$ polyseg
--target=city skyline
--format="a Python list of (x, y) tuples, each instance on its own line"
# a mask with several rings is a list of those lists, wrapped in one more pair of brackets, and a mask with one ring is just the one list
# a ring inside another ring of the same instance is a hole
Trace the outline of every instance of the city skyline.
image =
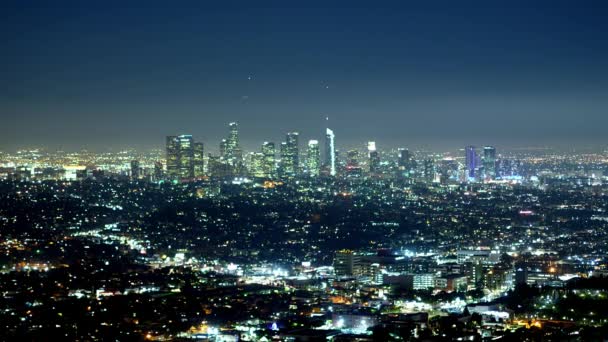
[(319, 140), (327, 115), (345, 144), (359, 143), (359, 136), (386, 146), (425, 146), (441, 148), (488, 142), (509, 147), (557, 145), (603, 146), (607, 143), (603, 129), (608, 123), (607, 108), (608, 50), (601, 37), (607, 29), (605, 4), (591, 1), (576, 7), (561, 1), (541, 2), (531, 5), (523, 2), (500, 5), (477, 2), (456, 7), (425, 4), (390, 4), (379, 8), (357, 3), (348, 8), (310, 4), (306, 6), (235, 4), (173, 7), (157, 2), (146, 3), (146, 7), (112, 6), (102, 9), (89, 4), (61, 7), (9, 3), (3, 9), (2, 32), (7, 43), (0, 67), (4, 92), (0, 100), (0, 112), (5, 123), (0, 129), (0, 150), (42, 146), (72, 150), (84, 147), (97, 150), (131, 147), (143, 148), (162, 147), (162, 136), (186, 132), (206, 141), (218, 141), (224, 121), (239, 121), (244, 128), (242, 143), (247, 149), (266, 139), (277, 141), (283, 133), (296, 130), (304, 136)]
[(601, 341), (608, 336), (608, 4), (599, 0), (431, 1), (191, 1), (54, 2), (6, 0), (0, 7), (0, 236), (0, 341), (218, 341), (284, 342)]

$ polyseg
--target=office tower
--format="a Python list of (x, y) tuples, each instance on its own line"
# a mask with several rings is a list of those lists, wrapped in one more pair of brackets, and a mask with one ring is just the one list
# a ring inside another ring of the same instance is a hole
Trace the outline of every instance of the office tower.
[(132, 160), (130, 164), (131, 172), (131, 178), (132, 180), (136, 180), (140, 178), (141, 174), (140, 164), (138, 160)]
[(208, 156), (208, 172), (210, 176), (216, 179), (222, 179), (234, 176), (233, 175), (233, 170), (230, 165), (229, 165), (219, 156), (214, 156), (210, 154)]
[(163, 166), (161, 162), (160, 161), (156, 161), (154, 164), (154, 180), (156, 181), (160, 181), (163, 177)]
[(360, 165), (359, 164), (359, 151), (357, 150), (350, 150), (347, 152), (346, 165), (346, 170), (345, 170), (348, 177), (358, 177), (362, 174)]
[(477, 163), (477, 157), (476, 150), (475, 146), (466, 146), (465, 149), (465, 168), (466, 176), (467, 180), (475, 179), (476, 175)]
[(423, 167), (424, 179), (429, 182), (431, 182), (434, 180), (436, 171), (435, 166), (434, 160), (432, 159), (425, 159), (423, 163)]
[(197, 142), (193, 144), (193, 153), (194, 173), (194, 177), (203, 177), (204, 175), (204, 147), (203, 143), (199, 142)]
[(307, 167), (309, 175), (314, 177), (319, 176), (320, 170), (320, 151), (319, 144), (317, 140), (309, 140), (308, 144), (307, 157)]
[(331, 129), (327, 128), (326, 130), (325, 149), (325, 166), (329, 169), (329, 173), (332, 177), (336, 175), (336, 164), (335, 141), (335, 137), (334, 133)]
[(262, 146), (262, 153), (264, 157), (263, 166), (265, 177), (270, 178), (274, 177), (276, 172), (275, 167), (275, 155), (276, 153), (275, 148), (275, 144), (272, 142), (264, 142)]
[(368, 144), (369, 169), (369, 170), (371, 174), (375, 174), (379, 173), (380, 169), (380, 160), (378, 151), (376, 149), (376, 145), (374, 141), (369, 141)]
[(177, 136), (166, 136), (166, 169), (167, 175), (169, 179), (179, 179), (179, 157), (180, 159), (179, 150), (179, 141)]
[(225, 143), (225, 158), (229, 163), (229, 164), (234, 166), (240, 164), (242, 161), (242, 151), (239, 144), (238, 124), (235, 122), (230, 122), (229, 125), (229, 135)]
[(483, 154), (483, 165), (485, 177), (487, 179), (492, 180), (496, 178), (496, 149), (491, 146), (485, 146), (483, 149), (484, 153)]
[(250, 158), (250, 174), (254, 177), (258, 178), (262, 178), (266, 176), (266, 174), (264, 166), (264, 154), (260, 152), (252, 152), (249, 154)]
[(179, 161), (179, 172), (180, 178), (194, 178), (194, 158), (193, 139), (191, 135), (178, 135), (179, 143), (180, 158)]
[(220, 157), (223, 161), (224, 160), (227, 158), (227, 141), (226, 139), (222, 139), (220, 142), (219, 150), (220, 152)]
[(167, 136), (167, 173), (170, 179), (174, 180), (185, 179), (194, 177), (194, 156), (193, 139), (191, 135), (182, 135), (178, 136)]
[(458, 162), (454, 159), (450, 157), (446, 157), (441, 160), (439, 164), (438, 172), (440, 173), (443, 182), (450, 180), (458, 180), (459, 176), (459, 167)]
[(281, 177), (283, 177), (287, 175), (286, 169), (287, 167), (286, 165), (289, 153), (288, 152), (287, 142), (281, 142), (280, 147), (279, 156), (280, 154), (279, 165), (279, 173)]
[(298, 171), (299, 167), (299, 157), (298, 138), (299, 134), (296, 132), (289, 132), (286, 136), (286, 141), (281, 144), (281, 156), (282, 172), (284, 176), (291, 177), (296, 175)]
[(238, 128), (238, 124), (236, 122), (232, 122), (230, 123), (229, 124), (229, 131), (228, 144), (229, 148), (234, 149), (238, 148), (239, 146)]
[(399, 169), (405, 171), (409, 170), (411, 163), (412, 158), (411, 154), (408, 149), (400, 148), (399, 151), (398, 161), (398, 165)]
[(359, 151), (357, 150), (349, 150), (347, 153), (347, 168), (355, 168), (359, 167)]
[(399, 172), (399, 175), (405, 177), (409, 177), (413, 175), (416, 164), (410, 151), (404, 148), (400, 148), (399, 151), (397, 164)]
[(334, 268), (336, 276), (340, 277), (349, 276), (353, 276), (358, 275), (360, 268), (360, 256), (354, 252), (350, 250), (341, 250), (336, 252), (334, 260)]
[(229, 134), (226, 145), (227, 153), (231, 156), (233, 156), (239, 147), (238, 125), (236, 122), (233, 122), (229, 123)]

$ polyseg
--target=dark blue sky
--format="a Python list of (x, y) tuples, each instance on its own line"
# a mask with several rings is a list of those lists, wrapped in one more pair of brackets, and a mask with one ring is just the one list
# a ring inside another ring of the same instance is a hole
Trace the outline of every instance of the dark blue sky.
[(340, 144), (377, 140), (380, 144), (406, 146), (442, 146), (485, 143), (507, 146), (559, 144), (608, 144), (608, 4), (604, 1), (432, 1), (414, 5), (407, 2), (329, 2), (331, 6), (302, 1), (267, 2), (256, 7), (257, 1), (135, 2), (58, 2), (2, 1), (0, 31), (2, 46), (0, 57), (0, 150), (30, 146), (106, 148), (162, 146), (165, 134), (190, 133), (215, 149), (230, 120), (240, 122), (243, 141), (250, 146), (269, 140), (279, 141), (287, 130), (301, 131), (302, 139), (321, 138), (324, 116), (329, 116)]

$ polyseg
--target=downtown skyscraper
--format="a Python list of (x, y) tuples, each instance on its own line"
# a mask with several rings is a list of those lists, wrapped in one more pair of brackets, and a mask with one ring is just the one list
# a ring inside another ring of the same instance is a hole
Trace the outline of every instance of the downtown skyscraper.
[(194, 178), (195, 174), (194, 147), (194, 143), (192, 135), (181, 135), (177, 136), (167, 136), (166, 141), (166, 145), (167, 175), (169, 179), (174, 180)]
[(276, 176), (276, 160), (275, 162), (276, 150), (274, 142), (264, 142), (261, 149), (263, 156), (263, 164), (262, 164), (265, 176), (268, 178), (272, 178)]
[(308, 144), (307, 155), (307, 170), (310, 176), (317, 177), (320, 173), (320, 151), (319, 144), (317, 140), (309, 140)]
[(370, 174), (375, 174), (379, 173), (380, 169), (380, 159), (379, 154), (376, 148), (376, 143), (373, 141), (369, 141), (367, 145), (368, 152), (369, 166), (369, 170)]
[(478, 166), (477, 163), (477, 155), (475, 146), (470, 145), (465, 147), (465, 174), (467, 180), (471, 180), (475, 179)]
[(484, 146), (483, 151), (483, 158), (482, 162), (484, 175), (486, 180), (492, 180), (496, 178), (496, 148), (492, 146)]
[(238, 124), (235, 122), (230, 122), (229, 125), (229, 133), (228, 138), (222, 141), (220, 148), (223, 157), (228, 164), (232, 166), (239, 166), (242, 162), (242, 151), (240, 147), (239, 138)]
[(331, 176), (336, 176), (336, 164), (335, 141), (335, 137), (334, 132), (330, 128), (326, 128), (325, 145), (325, 166), (328, 170)]
[(298, 172), (299, 168), (299, 132), (289, 132), (286, 136), (286, 141), (281, 144), (281, 172), (284, 177), (291, 177), (295, 176)]
[(203, 177), (205, 172), (204, 167), (204, 144), (201, 142), (194, 142), (193, 145), (193, 159), (194, 177)]
[(410, 177), (414, 172), (415, 166), (415, 162), (413, 158), (412, 154), (408, 149), (404, 148), (400, 148), (398, 151), (398, 159), (397, 163), (400, 176), (406, 177)]

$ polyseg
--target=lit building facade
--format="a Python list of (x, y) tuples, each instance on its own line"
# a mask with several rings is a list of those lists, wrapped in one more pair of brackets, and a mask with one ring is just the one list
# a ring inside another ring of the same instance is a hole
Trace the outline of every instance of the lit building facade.
[(177, 136), (168, 136), (166, 143), (167, 171), (167, 176), (172, 180), (186, 179), (194, 177), (194, 142), (191, 135), (181, 135)]
[(262, 152), (264, 160), (263, 161), (263, 165), (265, 177), (272, 178), (276, 176), (276, 163), (275, 159), (276, 153), (275, 144), (272, 142), (264, 142), (262, 145)]
[(307, 159), (307, 168), (309, 175), (314, 177), (319, 176), (320, 170), (320, 151), (319, 144), (317, 140), (311, 140), (308, 142)]
[(328, 128), (326, 129), (325, 152), (325, 165), (328, 169), (331, 176), (336, 176), (336, 164), (335, 141), (335, 136), (333, 130)]
[(299, 167), (299, 149), (298, 145), (299, 139), (299, 133), (295, 132), (289, 132), (286, 136), (286, 141), (281, 144), (281, 169), (283, 176), (288, 177), (292, 177), (296, 175), (298, 171)]
[(376, 144), (374, 141), (370, 141), (367, 146), (368, 150), (369, 166), (369, 172), (372, 174), (378, 174), (380, 171), (380, 159), (379, 154), (376, 148)]
[(193, 153), (194, 173), (194, 177), (203, 177), (204, 175), (204, 146), (202, 142), (195, 142), (193, 145)]
[(489, 180), (492, 180), (496, 178), (496, 151), (495, 147), (491, 146), (485, 146), (483, 149), (483, 166), (485, 178)]
[(467, 180), (474, 180), (476, 176), (477, 166), (478, 168), (477, 161), (477, 155), (475, 146), (466, 146), (465, 149), (465, 168), (466, 176)]

